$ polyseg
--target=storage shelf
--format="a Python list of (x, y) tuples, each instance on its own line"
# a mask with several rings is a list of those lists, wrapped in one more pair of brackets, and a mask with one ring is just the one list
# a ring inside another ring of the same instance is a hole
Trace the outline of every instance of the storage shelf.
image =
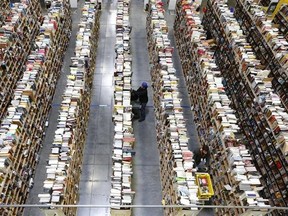
[(164, 215), (197, 215), (199, 210), (195, 208), (182, 209), (180, 205), (189, 204), (204, 204), (204, 201), (198, 198), (198, 192), (201, 187), (197, 185), (195, 175), (197, 171), (193, 167), (194, 163), (193, 158), (193, 154), (188, 148), (188, 141), (186, 123), (183, 114), (183, 110), (181, 106), (181, 100), (179, 96), (178, 81), (172, 58), (173, 48), (168, 37), (168, 29), (167, 24), (164, 18), (163, 2), (159, 1), (150, 1), (147, 19), (146, 27), (148, 42), (148, 47), (150, 62), (152, 66), (150, 70), (153, 90), (153, 98), (156, 121), (157, 141), (160, 154), (160, 176), (162, 188), (162, 204), (179, 205), (179, 208), (164, 208)]
[[(96, 9), (97, 4), (86, 1), (82, 10), (82, 16), (79, 25), (79, 29), (77, 36), (75, 52), (75, 56), (71, 58), (70, 73), (67, 77), (67, 84), (63, 95), (58, 120), (57, 128), (46, 168), (46, 172), (47, 176), (44, 182), (44, 193), (37, 196), (40, 198), (40, 203), (49, 204), (55, 204), (66, 205), (77, 204), (79, 197), (79, 185), (82, 166), (83, 153), (86, 139), (91, 97), (91, 93), (96, 59), (97, 41), (100, 26), (99, 21), (101, 12)], [(76, 215), (77, 208), (64, 207), (61, 212), (66, 215)], [(69, 2), (65, 1), (63, 7), (70, 7)], [(57, 1), (52, 2), (51, 8), (57, 4)]]
[(260, 0), (260, 4), (264, 6), (264, 7), (268, 7), (271, 1), (272, 0)]
[(5, 22), (6, 18), (10, 12), (10, 0), (3, 0), (1, 1), (0, 14), (0, 28)]
[(284, 5), (283, 5), (275, 16), (273, 20), (273, 22), (278, 28), (281, 34), (285, 37), (286, 41), (288, 41), (288, 5), (286, 4)]
[[(279, 139), (279, 129), (275, 132), (274, 128), (269, 121), (270, 111), (277, 107), (282, 110), (285, 119), (287, 117), (285, 108), (281, 107), (277, 95), (272, 96), (279, 102), (274, 103), (274, 98), (271, 98), (265, 102), (261, 101), (261, 95), (273, 95), (271, 85), (271, 79), (267, 77), (269, 73), (254, 56), (253, 51), (250, 44), (246, 42), (246, 37), (239, 32), (240, 27), (236, 20), (225, 3), (221, 1), (209, 1), (207, 7), (207, 13), (205, 14), (203, 22), (206, 30), (211, 32), (212, 35), (216, 40), (219, 49), (215, 53), (216, 62), (220, 69), (225, 80), (226, 91), (230, 98), (233, 107), (236, 112), (239, 119), (239, 123), (248, 141), (246, 145), (250, 150), (257, 168), (261, 174), (265, 197), (270, 199), (271, 204), (278, 206), (287, 206), (286, 200), (287, 192), (285, 185), (288, 179), (287, 172), (287, 153), (285, 149), (287, 145), (286, 140), (282, 145)], [(251, 57), (243, 55), (248, 52), (249, 52)], [(238, 41), (237, 45), (231, 41)], [(281, 132), (285, 135), (285, 130)], [(245, 101), (241, 100), (245, 97)], [(268, 94), (265, 92), (272, 92)]]
[(117, 0), (116, 25), (116, 40), (115, 49), (116, 55), (115, 59), (114, 82), (114, 104), (113, 121), (115, 126), (114, 129), (114, 138), (112, 160), (113, 163), (112, 168), (111, 185), (110, 200), (110, 204), (114, 206), (109, 210), (111, 211), (110, 216), (128, 216), (132, 215), (132, 208), (119, 207), (119, 205), (132, 205), (135, 192), (133, 189), (132, 181), (133, 175), (133, 151), (135, 140), (132, 122), (132, 106), (131, 102), (132, 76), (132, 59), (130, 41), (130, 34), (131, 30), (130, 21), (130, 8), (131, 0)]
[(7, 109), (13, 96), (13, 92), (16, 87), (16, 83), (23, 75), (26, 60), (30, 52), (33, 48), (34, 41), (36, 36), (39, 32), (40, 25), (38, 21), (40, 21), (41, 15), (40, 6), (38, 0), (32, 0), (31, 2), (26, 4), (18, 3), (14, 3), (12, 8), (9, 9), (9, 14), (7, 14), (8, 17), (0, 29), (0, 59), (1, 65), (0, 72), (1, 76), (0, 81), (0, 90), (1, 94), (0, 107), (0, 120), (7, 114)]
[(273, 29), (272, 21), (266, 18), (266, 14), (261, 10), (261, 6), (259, 6), (255, 3), (243, 0), (236, 0), (235, 16), (238, 20), (241, 19), (240, 25), (242, 29), (247, 36), (247, 38), (251, 45), (254, 50), (257, 57), (265, 67), (271, 70), (269, 77), (272, 77), (273, 79), (272, 83), (275, 90), (279, 96), (287, 112), (288, 110), (288, 74), (287, 70), (288, 66), (288, 46), (287, 42), (281, 33), (274, 30)]
[[(33, 187), (33, 177), (36, 165), (39, 160), (38, 152), (41, 147), (44, 133), (45, 122), (47, 118), (55, 88), (55, 85), (61, 69), (63, 54), (68, 43), (68, 31), (71, 21), (68, 13), (63, 13), (61, 24), (60, 21), (59, 9), (51, 11), (50, 16), (45, 16), (40, 27), (41, 31), (36, 38), (29, 55), (25, 65), (26, 66), (22, 77), (17, 83), (13, 98), (8, 108), (8, 113), (1, 123), (0, 134), (2, 144), (1, 149), (1, 182), (3, 186), (1, 189), (1, 204), (24, 204), (28, 196), (30, 187)], [(24, 208), (6, 208), (0, 210), (1, 215), (20, 215)]]
[[(253, 164), (252, 159), (248, 151), (244, 145), (245, 141), (245, 137), (241, 132), (235, 110), (231, 109), (231, 103), (223, 86), (224, 80), (220, 71), (215, 62), (214, 55), (217, 47), (213, 39), (206, 40), (206, 33), (201, 24), (200, 15), (196, 10), (197, 6), (191, 1), (181, 1), (177, 2), (176, 17), (174, 24), (174, 30), (183, 70), (185, 77), (186, 85), (189, 90), (190, 101), (193, 105), (194, 120), (197, 126), (198, 135), (200, 138), (201, 144), (209, 146), (211, 154), (210, 163), (210, 173), (212, 178), (215, 193), (213, 201), (215, 205), (253, 205), (257, 203), (264, 206), (268, 201), (261, 198), (260, 192), (261, 190), (260, 174)], [(247, 212), (243, 209), (216, 209), (216, 215), (240, 215)], [(255, 194), (257, 198), (253, 198), (249, 197), (248, 193)], [(254, 216), (262, 212), (257, 211), (253, 211)], [(254, 181), (250, 180), (253, 175)]]

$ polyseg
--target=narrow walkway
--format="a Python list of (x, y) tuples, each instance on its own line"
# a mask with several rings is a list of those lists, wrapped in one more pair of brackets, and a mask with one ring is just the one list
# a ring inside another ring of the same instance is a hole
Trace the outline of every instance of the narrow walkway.
[[(181, 95), (182, 101), (181, 105), (182, 105), (185, 118), (186, 118), (186, 124), (189, 140), (189, 150), (194, 151), (199, 149), (200, 148), (200, 144), (196, 127), (194, 120), (194, 115), (192, 111), (191, 110), (191, 105), (185, 80), (183, 73), (180, 59), (176, 45), (176, 41), (175, 41), (173, 25), (174, 23), (175, 15), (171, 13), (171, 15), (167, 9), (167, 13), (165, 15), (165, 19), (166, 19), (169, 30), (169, 37), (171, 44), (174, 48), (173, 56), (173, 60), (174, 66), (176, 70), (176, 75), (179, 79), (179, 86), (178, 88)], [(203, 209), (199, 214), (198, 216), (213, 216), (214, 214), (212, 209)]]
[[(39, 193), (43, 193), (43, 183), (46, 178), (46, 168), (48, 157), (51, 152), (52, 143), (54, 139), (56, 129), (57, 129), (59, 111), (60, 105), (62, 101), (62, 95), (65, 89), (67, 81), (67, 76), (70, 72), (69, 66), (71, 62), (71, 58), (74, 54), (75, 47), (76, 35), (79, 29), (78, 25), (80, 21), (81, 15), (81, 8), (84, 6), (82, 1), (77, 9), (72, 10), (72, 28), (71, 37), (65, 56), (61, 74), (60, 78), (58, 81), (49, 116), (48, 120), (50, 125), (46, 129), (46, 135), (43, 143), (43, 147), (40, 151), (40, 160), (38, 166), (37, 164), (36, 173), (34, 179), (34, 186), (30, 193), (26, 204), (39, 204), (39, 200), (38, 195)], [(40, 209), (36, 208), (25, 208), (23, 216), (41, 216), (43, 215)]]
[[(147, 107), (146, 121), (140, 123), (136, 120), (133, 125), (136, 142), (135, 148), (136, 154), (133, 160), (133, 168), (134, 172), (133, 181), (133, 185), (136, 192), (133, 204), (142, 205), (161, 204), (162, 196), (160, 179), (159, 160), (159, 153), (156, 140), (155, 117), (153, 106), (153, 98), (152, 89), (151, 86), (148, 88), (149, 100)], [(131, 41), (133, 59), (132, 64), (133, 71), (132, 84), (133, 88), (136, 89), (140, 86), (143, 81), (148, 82), (148, 87), (150, 83), (151, 85), (149, 62), (147, 46), (146, 19), (146, 14), (143, 10), (144, 8), (143, 1), (132, 1), (131, 4), (130, 22), (132, 26)], [(164, 214), (162, 208), (137, 208), (133, 209), (133, 216), (160, 216)]]
[(196, 128), (194, 121), (194, 116), (191, 110), (191, 106), (185, 80), (182, 70), (181, 62), (180, 59), (174, 36), (173, 24), (174, 24), (175, 15), (170, 14), (168, 10), (166, 10), (165, 17), (169, 30), (169, 37), (171, 45), (174, 47), (173, 58), (173, 63), (176, 70), (176, 75), (179, 79), (179, 85), (178, 87), (182, 101), (183, 112), (186, 119), (187, 130), (189, 139), (189, 150), (194, 151), (199, 149), (200, 145)]
[[(96, 66), (93, 84), (92, 97), (92, 101), (90, 107), (90, 114), (88, 126), (88, 132), (83, 159), (83, 166), (79, 189), (80, 197), (79, 204), (90, 204), (94, 205), (109, 204), (110, 189), (111, 185), (110, 183), (112, 164), (111, 158), (113, 138), (112, 109), (113, 91), (112, 80), (114, 72), (114, 61), (115, 57), (114, 46), (116, 39), (115, 31), (116, 17), (116, 0), (112, 1), (102, 1), (102, 12), (100, 20), (100, 32), (97, 53)], [(79, 208), (77, 215), (80, 216), (106, 216), (110, 215), (109, 208)]]

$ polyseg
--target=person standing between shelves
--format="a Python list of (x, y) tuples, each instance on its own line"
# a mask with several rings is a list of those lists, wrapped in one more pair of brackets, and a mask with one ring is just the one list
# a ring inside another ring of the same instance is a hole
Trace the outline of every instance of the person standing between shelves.
[(141, 107), (140, 110), (140, 117), (139, 122), (141, 122), (145, 120), (146, 114), (146, 107), (148, 100), (148, 90), (147, 92), (148, 84), (146, 82), (142, 82), (141, 86), (137, 89), (138, 90), (134, 92), (138, 95), (138, 96)]
[(209, 147), (207, 145), (203, 145), (200, 149), (194, 152), (193, 153), (193, 158), (195, 162), (195, 167), (198, 169), (203, 170), (203, 168), (206, 169), (209, 165), (210, 154), (209, 153)]

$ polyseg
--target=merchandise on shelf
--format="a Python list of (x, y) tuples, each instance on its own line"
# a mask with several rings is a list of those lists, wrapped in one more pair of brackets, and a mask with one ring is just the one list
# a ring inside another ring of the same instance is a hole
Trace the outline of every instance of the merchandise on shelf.
[(288, 4), (286, 4), (282, 6), (273, 19), (272, 23), (276, 24), (276, 26), (279, 31), (284, 37), (286, 40), (287, 43), (288, 39)]
[(260, 0), (260, 4), (264, 6), (264, 7), (268, 7), (270, 4), (271, 0)]
[(0, 14), (0, 25), (1, 27), (4, 23), (6, 19), (6, 18), (10, 12), (10, 0), (3, 0), (1, 1)]
[(224, 1), (208, 1), (207, 10), (204, 16), (203, 22), (205, 29), (211, 33), (217, 43), (217, 48), (214, 54), (215, 59), (224, 79), (223, 83), (227, 94), (231, 102), (231, 107), (236, 111), (236, 115), (239, 120), (239, 125), (247, 139), (246, 145), (249, 149), (254, 162), (262, 177), (260, 179), (263, 186), (263, 196), (269, 199), (270, 203), (277, 206), (287, 206), (287, 192), (286, 183), (288, 179), (287, 166), (287, 112), (277, 95), (272, 87), (272, 78), (267, 75), (271, 72), (264, 67), (256, 57), (250, 44), (247, 38), (243, 33), (238, 22), (234, 17), (232, 12)]
[[(44, 134), (45, 123), (50, 109), (53, 96), (58, 75), (60, 74), (64, 51), (68, 43), (69, 31), (71, 22), (69, 13), (68, 4), (60, 8), (54, 8), (50, 10), (48, 15), (44, 16), (40, 30), (31, 49), (22, 78), (17, 82), (15, 91), (10, 105), (8, 108), (8, 113), (2, 122), (0, 130), (1, 154), (1, 182), (3, 186), (1, 189), (1, 204), (8, 204), (15, 203), (18, 204), (24, 204), (30, 189), (33, 185), (33, 178), (35, 167), (39, 159), (38, 151), (41, 147)], [(2, 215), (20, 215), (24, 208), (6, 208), (0, 210)]]
[[(83, 154), (86, 138), (90, 104), (91, 98), (91, 93), (96, 57), (97, 41), (100, 24), (99, 25), (100, 11), (96, 10), (96, 4), (86, 1), (82, 9), (82, 16), (78, 25), (79, 30), (76, 36), (76, 41), (75, 56), (71, 58), (70, 74), (67, 77), (67, 82), (60, 108), (57, 128), (51, 150), (46, 171), (47, 177), (44, 183), (44, 191), (47, 193), (39, 194), (40, 203), (51, 204), (76, 204), (79, 197), (79, 184), (81, 172)], [(66, 215), (76, 215), (77, 208), (63, 207), (62, 212)], [(51, 7), (53, 9), (53, 1)]]
[(155, 110), (158, 148), (160, 153), (160, 174), (162, 189), (163, 204), (168, 205), (179, 205), (179, 208), (164, 208), (165, 215), (195, 215), (199, 212), (198, 208), (193, 207), (187, 208), (181, 208), (181, 205), (190, 205), (203, 204), (204, 200), (199, 199), (198, 194), (201, 189), (197, 184), (196, 179), (196, 169), (194, 167), (193, 153), (188, 148), (188, 141), (186, 125), (180, 98), (178, 87), (178, 79), (176, 76), (176, 71), (173, 65), (172, 55), (174, 50), (170, 43), (168, 36), (168, 29), (167, 24), (164, 18), (163, 2), (158, 1), (150, 1), (146, 27), (148, 36), (148, 46), (151, 68), (152, 85), (154, 93), (153, 97)]
[(132, 188), (132, 178), (133, 174), (132, 165), (132, 155), (135, 139), (132, 124), (131, 86), (132, 68), (132, 57), (130, 53), (130, 36), (131, 28), (129, 20), (130, 6), (130, 0), (118, 0), (117, 4), (116, 23), (116, 41), (115, 48), (116, 56), (115, 60), (114, 83), (114, 108), (113, 121), (115, 126), (114, 129), (114, 137), (112, 161), (113, 163), (112, 168), (111, 191), (110, 193), (111, 215), (123, 215), (127, 216), (131, 215), (131, 208), (120, 207), (120, 205), (132, 205), (133, 199), (135, 193)]
[[(211, 153), (210, 164), (210, 171), (215, 191), (215, 195), (213, 201), (215, 205), (237, 205), (250, 206), (257, 205), (266, 206), (267, 200), (261, 198), (260, 193), (261, 189), (260, 175), (253, 163), (250, 154), (243, 144), (245, 138), (241, 132), (235, 112), (230, 106), (231, 102), (226, 94), (224, 84), (224, 80), (219, 69), (216, 64), (214, 58), (214, 53), (216, 48), (214, 40), (208, 39), (204, 30), (201, 24), (200, 15), (196, 10), (197, 6), (191, 1), (184, 1), (178, 1), (176, 13), (176, 19), (174, 23), (175, 35), (180, 54), (183, 71), (190, 97), (191, 104), (193, 105), (194, 119), (197, 126), (198, 135), (202, 145), (208, 145)], [(216, 215), (239, 215), (244, 213), (245, 209), (215, 209)], [(209, 180), (205, 175), (200, 174), (204, 179), (204, 190), (199, 191), (199, 195), (203, 197), (209, 197), (213, 191), (209, 188)], [(246, 192), (258, 195), (254, 197), (242, 196)], [(249, 212), (258, 215), (259, 211), (254, 210)]]
[(35, 38), (39, 31), (40, 23), (39, 23), (41, 16), (40, 6), (38, 0), (27, 1), (29, 0), (25, 0), (20, 3), (14, 3), (11, 8), (7, 9), (7, 16), (4, 21), (0, 28), (0, 65), (1, 63), (0, 72), (0, 121), (7, 113), (7, 109), (11, 101), (17, 82), (23, 75), (25, 67), (25, 63), (30, 52), (34, 47), (30, 45), (34, 43)]
[(251, 47), (254, 52), (253, 54), (261, 61), (263, 68), (270, 69), (270, 71), (267, 75), (271, 78), (272, 84), (275, 91), (279, 97), (285, 108), (288, 112), (288, 71), (287, 73), (288, 65), (288, 42), (274, 25), (272, 22), (272, 20), (267, 18), (265, 13), (261, 10), (261, 6), (249, 0), (236, 0), (236, 4), (234, 16), (239, 22), (239, 26), (246, 35), (247, 41)]

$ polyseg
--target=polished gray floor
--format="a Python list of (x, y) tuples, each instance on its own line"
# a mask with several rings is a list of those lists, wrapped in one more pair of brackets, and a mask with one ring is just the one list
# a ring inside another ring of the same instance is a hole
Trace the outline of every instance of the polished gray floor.
[[(134, 121), (134, 127), (136, 142), (135, 148), (136, 154), (133, 161), (134, 172), (133, 181), (134, 188), (136, 192), (134, 204), (138, 205), (161, 204), (162, 199), (160, 178), (159, 159), (159, 155), (156, 138), (155, 119), (154, 108), (153, 110), (152, 88), (148, 87), (149, 100), (147, 106), (147, 111), (146, 120), (143, 122)], [(147, 81), (149, 86), (151, 83), (148, 52), (147, 48), (146, 19), (146, 14), (143, 10), (143, 1), (132, 1), (131, 7), (130, 20), (132, 27), (132, 42), (131, 40), (133, 60), (132, 64), (133, 68), (132, 86), (136, 89), (140, 86), (143, 81)], [(133, 216), (146, 216), (150, 215), (157, 216), (163, 215), (162, 209), (152, 208), (133, 208)]]
[[(111, 122), (112, 112), (111, 108), (112, 102), (112, 92), (111, 90), (114, 62), (115, 26), (115, 2), (105, 2), (101, 19), (101, 30), (95, 74), (95, 98), (92, 99), (96, 106), (95, 112), (91, 105), (91, 115), (95, 113), (95, 117), (91, 116), (89, 125), (86, 152), (84, 158), (89, 164), (83, 164), (83, 172), (80, 185), (80, 200), (79, 204), (109, 204), (110, 181), (109, 177), (111, 173), (111, 152), (113, 132), (112, 131), (113, 127)], [(136, 192), (134, 204), (161, 204), (161, 191), (159, 167), (159, 160), (156, 142), (156, 135), (153, 109), (150, 103), (146, 121), (141, 123), (135, 122), (134, 124), (136, 141), (135, 150), (136, 154), (133, 163), (134, 170), (133, 187)], [(145, 15), (141, 1), (132, 1), (131, 16), (130, 20), (132, 25), (131, 44), (132, 48), (131, 52), (133, 56), (133, 81), (132, 85), (136, 88), (144, 80), (149, 82), (150, 78), (148, 59), (145, 25)], [(103, 208), (101, 209), (78, 209), (78, 216), (99, 216), (109, 215), (109, 208)], [(133, 213), (135, 215), (163, 215), (162, 209), (146, 209), (136, 208)], [(103, 154), (101, 152), (107, 152), (107, 157)], [(98, 160), (96, 155), (102, 155)], [(153, 92), (149, 92), (151, 99)], [(108, 176), (108, 179), (104, 179), (104, 177)], [(95, 134), (94, 139), (91, 137)], [(97, 179), (97, 176), (102, 178)]]
[[(83, 167), (80, 184), (80, 197), (79, 204), (90, 204), (94, 205), (109, 204), (111, 167), (111, 157), (113, 141), (112, 105), (113, 93), (113, 84), (112, 84), (114, 69), (114, 60), (115, 56), (114, 47), (116, 37), (115, 36), (116, 10), (116, 0), (112, 1), (104, 1), (103, 4), (100, 22), (100, 35), (98, 44), (96, 64), (93, 86), (92, 100), (90, 108), (90, 115), (88, 127), (88, 132), (84, 156)], [(109, 208), (79, 208), (77, 215), (80, 216), (109, 216)]]

